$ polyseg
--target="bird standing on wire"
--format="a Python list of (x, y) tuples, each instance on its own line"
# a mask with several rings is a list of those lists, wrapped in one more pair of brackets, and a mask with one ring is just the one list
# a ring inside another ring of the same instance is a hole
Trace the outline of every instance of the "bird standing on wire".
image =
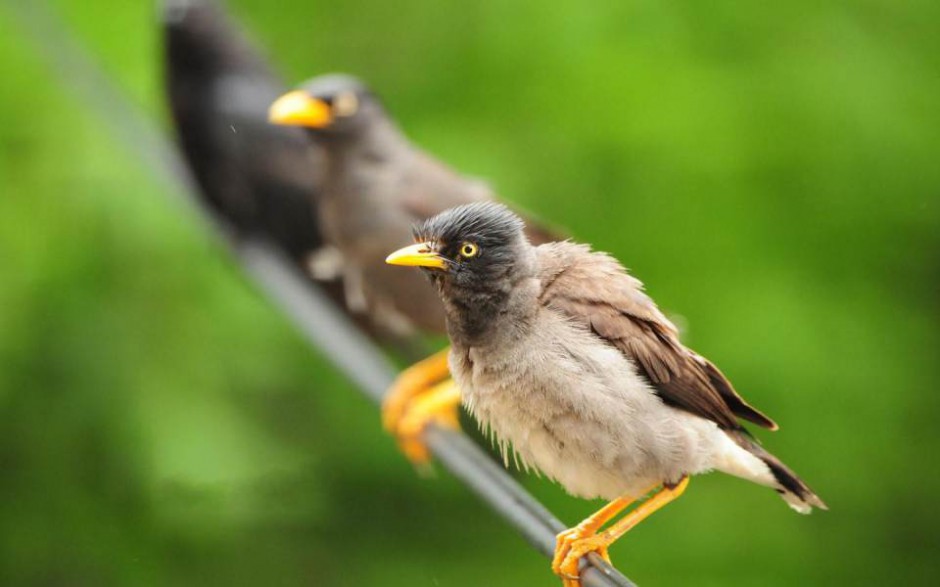
[[(579, 585), (579, 560), (593, 550), (607, 558), (608, 546), (649, 515), (682, 494), (691, 475), (717, 470), (775, 489), (792, 508), (803, 514), (827, 506), (797, 475), (755, 441), (738, 420), (742, 419), (775, 431), (776, 424), (741, 398), (721, 372), (710, 362), (681, 344), (677, 330), (643, 291), (642, 284), (610, 256), (568, 241), (532, 246), (524, 236), (522, 220), (500, 204), (486, 203), (460, 206), (428, 220), (415, 230), (416, 243), (388, 255), (388, 264), (423, 267), (443, 301), (451, 344), (450, 367), (468, 409), (498, 440), (503, 451), (513, 450), (525, 465), (540, 470), (578, 497), (610, 499), (610, 503), (558, 537), (552, 568), (566, 586)], [(653, 494), (605, 530), (600, 529), (640, 497)]]
[[(317, 202), (321, 230), (328, 245), (311, 258), (311, 271), (321, 279), (343, 276), (348, 306), (368, 315), (377, 325), (395, 338), (410, 338), (419, 333), (444, 333), (444, 311), (435, 291), (420, 275), (395, 270), (382, 262), (386, 253), (411, 235), (411, 225), (459, 204), (494, 200), (495, 196), (483, 181), (462, 176), (411, 144), (385, 110), (378, 98), (359, 80), (349, 75), (334, 74), (316, 77), (278, 99), (270, 108), (269, 117), (274, 124), (303, 127), (324, 152), (326, 161), (323, 191)], [(401, 448), (412, 461), (422, 464), (430, 457), (419, 435), (430, 421), (456, 428), (459, 395), (448, 375), (446, 349), (405, 370), (388, 393), (383, 410), (384, 425), (398, 437)], [(553, 241), (556, 237), (534, 225), (528, 235), (536, 242)]]
[(260, 53), (228, 16), (221, 5), (213, 0), (162, 0), (162, 22), (165, 41), (165, 73), (168, 104), (179, 143), (206, 203), (227, 221), (229, 228), (241, 234), (270, 239), (298, 263), (323, 243), (315, 216), (314, 201), (318, 197), (323, 169), (321, 150), (297, 129), (270, 126), (266, 117), (267, 105), (282, 92), (284, 87)]

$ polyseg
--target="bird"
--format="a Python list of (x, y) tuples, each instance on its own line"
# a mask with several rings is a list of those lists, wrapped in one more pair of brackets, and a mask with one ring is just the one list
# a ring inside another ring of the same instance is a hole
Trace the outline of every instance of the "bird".
[(270, 102), (288, 90), (260, 49), (250, 42), (240, 26), (225, 12), (223, 4), (214, 0), (163, 0), (161, 6), (166, 100), (177, 142), (197, 187), (196, 194), (219, 222), (225, 234), (237, 241), (246, 239), (261, 240), (279, 249), (292, 262), (297, 275), (322, 291), (368, 336), (393, 347), (399, 353), (407, 349), (382, 337), (369, 321), (345, 306), (345, 291), (341, 279), (325, 282), (311, 279), (305, 268), (310, 256), (325, 245), (317, 217), (316, 202), (323, 190), (324, 162), (323, 149), (312, 142), (301, 129), (273, 126), (267, 121)]
[[(483, 180), (464, 176), (412, 144), (386, 110), (380, 99), (362, 80), (347, 74), (325, 74), (311, 79), (274, 101), (268, 115), (273, 124), (302, 127), (324, 152), (325, 170), (322, 195), (317, 202), (321, 230), (327, 245), (312, 259), (311, 271), (323, 280), (339, 274), (344, 278), (348, 306), (368, 315), (378, 327), (396, 338), (408, 339), (421, 333), (444, 334), (444, 312), (436, 293), (420, 275), (395, 270), (383, 262), (386, 252), (411, 235), (411, 225), (457, 205), (496, 200), (496, 196)], [(457, 405), (448, 374), (446, 349), (404, 370), (390, 389), (383, 406), (383, 423), (398, 439), (403, 452), (415, 463), (425, 463), (430, 456), (419, 435), (430, 421), (453, 428)], [(528, 236), (536, 242), (558, 239), (556, 230), (531, 222)]]
[[(644, 291), (643, 284), (610, 255), (568, 240), (533, 246), (524, 235), (522, 219), (498, 203), (476, 203), (453, 208), (415, 226), (414, 243), (391, 253), (386, 260), (390, 265), (420, 267), (442, 299), (450, 342), (449, 366), (467, 410), (494, 436), (503, 452), (512, 451), (527, 469), (532, 467), (560, 484), (572, 495), (588, 499), (603, 498), (609, 503), (577, 525), (558, 534), (552, 568), (567, 587), (579, 585), (578, 562), (593, 550), (608, 560), (607, 547), (638, 523), (683, 493), (691, 476), (715, 470), (773, 488), (791, 508), (801, 513), (828, 507), (790, 468), (760, 445), (740, 421), (776, 431), (778, 424), (746, 402), (714, 364), (682, 344), (677, 329)], [(604, 530), (600, 529), (637, 500), (650, 496)]]
[(274, 242), (290, 257), (300, 263), (323, 243), (314, 203), (321, 188), (323, 171), (322, 152), (298, 129), (271, 126), (267, 121), (268, 104), (287, 89), (258, 50), (251, 44), (218, 2), (211, 0), (163, 0), (162, 11), (165, 58), (164, 76), (168, 104), (178, 142), (206, 204), (225, 221), (227, 229), (239, 235), (262, 236)]

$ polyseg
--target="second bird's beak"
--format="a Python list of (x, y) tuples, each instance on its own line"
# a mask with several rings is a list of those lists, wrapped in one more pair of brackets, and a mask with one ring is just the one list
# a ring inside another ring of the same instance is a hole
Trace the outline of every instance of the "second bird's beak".
[(269, 109), (269, 121), (275, 124), (291, 126), (304, 126), (317, 129), (328, 126), (334, 119), (330, 107), (325, 101), (312, 97), (303, 91), (297, 90), (283, 95), (274, 102)]
[(447, 265), (443, 257), (434, 251), (429, 243), (418, 243), (398, 250), (389, 255), (386, 259), (386, 263), (393, 265), (426, 267), (438, 269), (446, 269)]

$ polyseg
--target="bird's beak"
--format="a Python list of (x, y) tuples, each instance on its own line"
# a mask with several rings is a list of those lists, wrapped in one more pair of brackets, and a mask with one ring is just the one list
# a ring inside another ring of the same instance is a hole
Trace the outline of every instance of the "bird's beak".
[(386, 263), (393, 265), (426, 267), (438, 269), (445, 269), (447, 265), (444, 259), (438, 253), (434, 252), (429, 243), (419, 243), (398, 250), (389, 255), (386, 259)]
[(333, 119), (331, 108), (325, 101), (311, 97), (303, 91), (297, 90), (283, 95), (274, 102), (269, 109), (269, 121), (275, 124), (291, 126), (304, 126), (317, 129), (325, 127), (331, 123)]

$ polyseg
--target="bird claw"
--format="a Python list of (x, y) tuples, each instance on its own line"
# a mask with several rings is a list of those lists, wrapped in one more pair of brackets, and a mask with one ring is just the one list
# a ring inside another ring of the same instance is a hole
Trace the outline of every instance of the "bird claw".
[(409, 374), (407, 371), (401, 374), (391, 388), (387, 392), (383, 401), (381, 412), (381, 419), (383, 428), (391, 434), (395, 434), (408, 404), (412, 399), (415, 392), (411, 391), (414, 387), (413, 383), (407, 380)]
[(684, 476), (676, 485), (665, 484), (649, 498), (603, 531), (597, 532), (600, 528), (633, 502), (632, 498), (622, 497), (613, 501), (577, 526), (559, 533), (556, 540), (556, 549), (551, 568), (562, 580), (565, 587), (580, 587), (579, 563), (584, 556), (592, 552), (597, 552), (606, 562), (611, 563), (607, 549), (615, 541), (650, 515), (682, 494), (688, 485), (688, 477)]
[(603, 534), (597, 534), (579, 527), (574, 527), (561, 532), (556, 537), (556, 548), (552, 563), (552, 571), (561, 578), (563, 587), (581, 587), (579, 566), (582, 558), (591, 552), (596, 552), (606, 561), (610, 563), (608, 547), (612, 541), (610, 537)]
[(451, 380), (430, 390), (425, 394), (414, 399), (403, 407), (396, 426), (392, 431), (398, 441), (399, 446), (407, 458), (416, 464), (427, 464), (430, 460), (430, 453), (423, 439), (423, 434), (428, 425), (433, 423), (439, 426), (455, 429), (459, 427), (455, 410), (440, 406), (438, 393), (446, 393), (446, 389), (438, 389), (444, 386), (450, 387), (454, 385)]
[(416, 398), (428, 392), (434, 384), (448, 377), (447, 350), (437, 353), (415, 364), (401, 372), (384, 397), (382, 409), (382, 424), (386, 431), (394, 434), (410, 403)]
[(429, 473), (430, 452), (423, 439), (423, 434), (428, 425), (432, 424), (449, 429), (459, 429), (459, 423), (457, 407), (459, 403), (459, 393), (454, 382), (449, 379), (421, 393), (400, 394), (390, 393), (389, 398), (383, 408), (383, 426), (396, 438), (399, 448), (410, 461), (424, 473)]

